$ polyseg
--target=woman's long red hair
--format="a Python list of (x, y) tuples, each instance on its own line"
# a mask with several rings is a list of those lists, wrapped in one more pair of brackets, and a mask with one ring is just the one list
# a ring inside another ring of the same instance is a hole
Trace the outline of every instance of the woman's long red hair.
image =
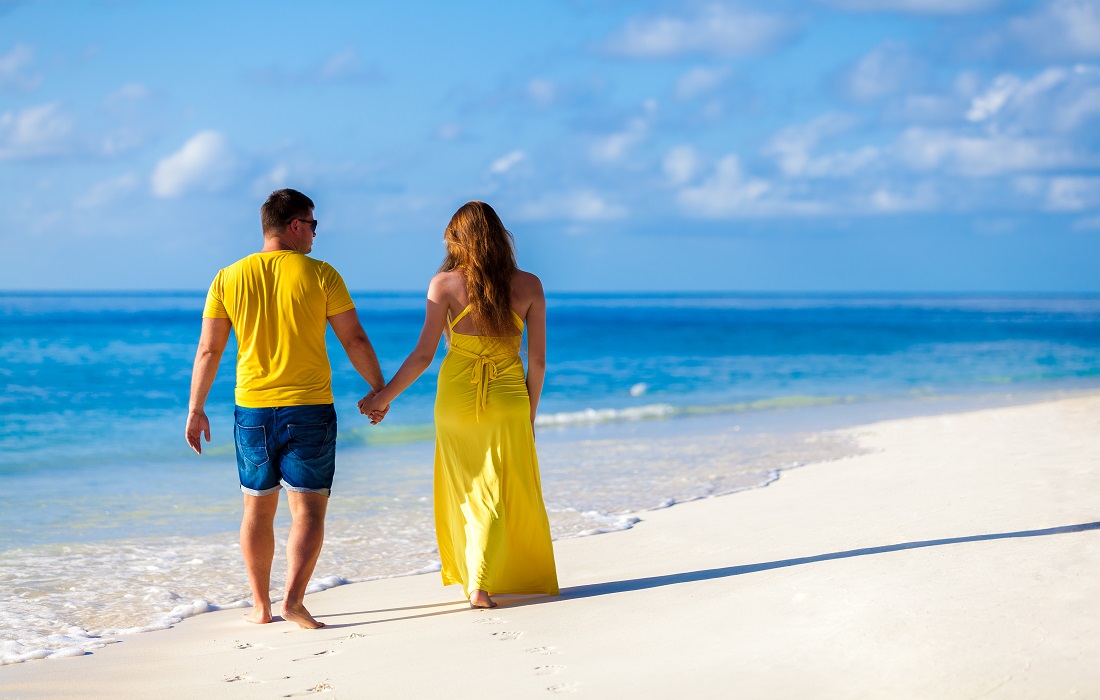
[(445, 232), (447, 254), (439, 269), (442, 273), (460, 268), (464, 270), (472, 321), (479, 334), (486, 336), (516, 336), (516, 329), (511, 310), (511, 281), (518, 269), (514, 247), (514, 239), (490, 205), (479, 201), (469, 201), (452, 216)]

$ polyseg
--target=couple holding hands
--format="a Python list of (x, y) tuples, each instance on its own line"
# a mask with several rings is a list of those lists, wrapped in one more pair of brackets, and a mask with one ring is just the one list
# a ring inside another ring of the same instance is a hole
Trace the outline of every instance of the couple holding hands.
[[(512, 237), (490, 205), (472, 200), (455, 212), (445, 231), (446, 257), (428, 287), (425, 321), (417, 344), (388, 384), (341, 276), (328, 264), (309, 257), (317, 227), (312, 199), (288, 188), (273, 193), (261, 208), (264, 248), (219, 271), (208, 292), (192, 380), (185, 439), (201, 455), (201, 439), (210, 440), (210, 424), (203, 408), (232, 330), (238, 343), (234, 432), (238, 470), (244, 502), (240, 541), (255, 605), (245, 620), (256, 623), (271, 622), (270, 574), (274, 552), (273, 524), (281, 488), (287, 490), (292, 522), (286, 549), (287, 574), (282, 616), (306, 629), (324, 626), (305, 609), (303, 598), (323, 544), (325, 515), (334, 473), (337, 426), (325, 340), (326, 326), (330, 324), (355, 369), (372, 388), (358, 407), (374, 424), (384, 419), (391, 403), (432, 364), (441, 334), (447, 337), (448, 351), (440, 368), (435, 406), (434, 515), (444, 585), (461, 584), (472, 607), (494, 607), (490, 593), (559, 593), (532, 427), (545, 375), (546, 303), (539, 278), (517, 268)], [(525, 327), (528, 335), (528, 365), (526, 373), (519, 352)]]

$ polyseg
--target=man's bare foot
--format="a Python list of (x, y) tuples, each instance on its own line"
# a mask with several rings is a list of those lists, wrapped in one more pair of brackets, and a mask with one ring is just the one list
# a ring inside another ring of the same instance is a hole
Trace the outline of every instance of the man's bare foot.
[(271, 622), (272, 618), (269, 605), (268, 607), (254, 607), (249, 613), (242, 615), (245, 621), (255, 624), (266, 624)]
[(303, 629), (317, 629), (325, 626), (325, 623), (315, 620), (303, 605), (289, 606), (284, 606), (282, 613), (284, 619), (295, 623)]
[(477, 589), (472, 591), (469, 600), (471, 608), (495, 608), (497, 605), (489, 596), (485, 590)]

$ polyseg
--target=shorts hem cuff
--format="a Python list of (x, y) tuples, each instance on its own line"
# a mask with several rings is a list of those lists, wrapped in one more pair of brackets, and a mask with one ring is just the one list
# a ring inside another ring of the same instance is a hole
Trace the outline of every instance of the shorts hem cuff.
[(277, 485), (268, 489), (258, 490), (248, 488), (242, 485), (240, 488), (242, 492), (248, 495), (259, 497), (269, 495), (278, 492), (282, 487), (281, 485)]
[(317, 489), (293, 486), (282, 480), (281, 486), (289, 492), (306, 493), (317, 493), (326, 497), (330, 496), (331, 492), (331, 488), (323, 488)]

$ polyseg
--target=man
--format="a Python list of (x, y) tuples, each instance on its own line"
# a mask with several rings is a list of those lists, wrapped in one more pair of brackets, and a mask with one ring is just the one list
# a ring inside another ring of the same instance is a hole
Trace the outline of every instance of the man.
[(282, 616), (308, 630), (324, 626), (303, 606), (304, 593), (322, 548), (325, 516), (334, 470), (337, 426), (325, 340), (326, 324), (330, 324), (356, 370), (376, 392), (385, 384), (375, 353), (340, 275), (328, 264), (309, 257), (318, 222), (313, 217), (314, 202), (298, 191), (285, 189), (273, 192), (261, 208), (264, 248), (219, 271), (209, 290), (204, 310), (201, 336), (193, 370), (186, 434), (187, 443), (201, 455), (200, 435), (210, 442), (210, 426), (204, 407), (232, 328), (238, 342), (234, 437), (244, 508), (240, 541), (255, 605), (245, 620), (259, 624), (271, 622), (270, 575), (274, 550), (274, 521), (281, 488), (286, 488), (293, 521), (286, 548), (287, 574)]

